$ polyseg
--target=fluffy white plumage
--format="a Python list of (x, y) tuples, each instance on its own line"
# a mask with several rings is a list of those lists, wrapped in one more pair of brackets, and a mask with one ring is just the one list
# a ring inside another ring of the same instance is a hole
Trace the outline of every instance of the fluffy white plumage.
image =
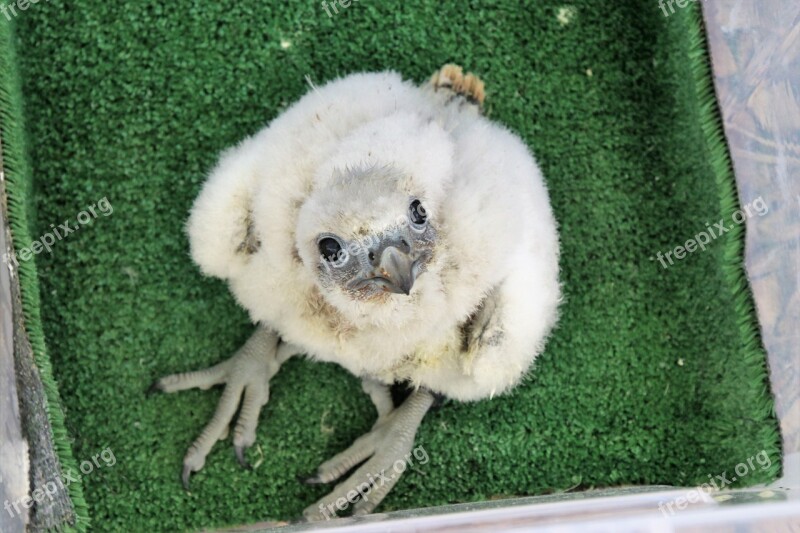
[[(353, 505), (353, 514), (371, 513), (399, 478), (377, 485), (365, 482), (408, 457), (419, 425), (434, 401), (434, 392), (461, 401), (477, 400), (506, 392), (522, 380), (556, 322), (559, 297), (557, 229), (542, 176), (529, 150), (517, 136), (480, 115), (484, 83), (453, 65), (446, 65), (420, 88), (389, 72), (351, 75), (312, 90), (264, 129), (223, 154), (193, 206), (188, 225), (192, 256), (206, 274), (227, 280), (235, 297), (260, 327), (232, 358), (205, 370), (166, 376), (154, 382), (153, 389), (168, 392), (226, 384), (215, 415), (186, 453), (182, 478), (187, 488), (191, 473), (201, 470), (214, 443), (224, 437), (241, 401), (232, 441), (239, 461), (246, 466), (245, 450), (255, 442), (260, 409), (269, 399), (269, 381), (289, 357), (303, 352), (315, 360), (336, 362), (360, 378), (379, 415), (374, 427), (347, 449), (321, 465), (307, 483), (331, 483), (362, 462), (352, 475), (303, 513), (311, 521), (337, 514), (343, 500)], [(409, 381), (414, 390), (400, 406), (394, 406), (388, 385)]]
[[(393, 72), (353, 74), (310, 91), (264, 129), (223, 154), (194, 205), (188, 225), (192, 256), (206, 274), (226, 279), (237, 299), (255, 321), (266, 325), (314, 359), (339, 363), (355, 375), (388, 383), (402, 379), (464, 402), (503, 393), (518, 383), (540, 351), (556, 320), (559, 297), (557, 231), (545, 184), (531, 153), (517, 136), (431, 85), (416, 87)], [(339, 287), (329, 287), (320, 281), (317, 236), (326, 231), (354, 241), (367, 239), (404, 220), (410, 196), (421, 199), (436, 235), (433, 257), (416, 280), (410, 295), (393, 294), (371, 299), (354, 299)], [(246, 243), (255, 243), (248, 254)]]

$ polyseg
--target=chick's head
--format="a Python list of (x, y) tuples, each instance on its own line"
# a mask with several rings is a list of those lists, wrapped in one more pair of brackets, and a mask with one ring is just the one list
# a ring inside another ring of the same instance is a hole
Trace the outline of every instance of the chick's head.
[(348, 169), (337, 171), (329, 186), (313, 192), (301, 208), (298, 216), (297, 247), (305, 266), (310, 269), (323, 296), (342, 313), (355, 317), (395, 310), (412, 305), (420, 299), (418, 292), (426, 290), (420, 279), (427, 275), (437, 252), (438, 241), (436, 209), (425, 197), (422, 188), (415, 186), (415, 180), (390, 166), (371, 166), (367, 168)]

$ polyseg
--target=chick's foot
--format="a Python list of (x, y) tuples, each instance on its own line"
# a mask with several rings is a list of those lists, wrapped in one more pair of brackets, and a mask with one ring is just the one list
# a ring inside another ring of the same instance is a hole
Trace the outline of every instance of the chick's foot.
[(208, 454), (216, 442), (227, 437), (231, 423), (240, 404), (241, 408), (233, 433), (233, 444), (238, 461), (245, 467), (249, 467), (245, 458), (245, 450), (254, 444), (256, 437), (256, 429), (261, 409), (269, 400), (269, 381), (277, 372), (283, 362), (296, 352), (291, 345), (281, 343), (277, 335), (268, 329), (259, 327), (246, 343), (229, 359), (210, 368), (198, 371), (168, 375), (155, 381), (150, 390), (169, 393), (194, 388), (207, 389), (216, 385), (226, 385), (214, 415), (188, 450), (184, 458), (181, 478), (184, 486), (188, 491), (190, 475), (202, 469)]
[(359, 438), (347, 449), (319, 466), (316, 473), (303, 481), (310, 484), (330, 483), (341, 477), (356, 465), (366, 460), (354, 473), (335, 487), (333, 491), (306, 509), (303, 514), (308, 521), (317, 521), (335, 517), (337, 511), (343, 511), (352, 505), (352, 514), (356, 516), (370, 513), (375, 509), (398, 481), (402, 473), (413, 461), (411, 453), (417, 429), (434, 401), (432, 393), (424, 389), (419, 389), (410, 395), (403, 404), (384, 416), (380, 417), (371, 431)]

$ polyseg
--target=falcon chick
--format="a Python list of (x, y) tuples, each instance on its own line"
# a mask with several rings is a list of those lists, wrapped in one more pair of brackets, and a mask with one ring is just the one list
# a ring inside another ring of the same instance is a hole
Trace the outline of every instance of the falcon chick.
[[(244, 451), (255, 442), (259, 412), (269, 398), (269, 381), (288, 358), (302, 353), (317, 361), (335, 362), (360, 378), (379, 415), (372, 429), (349, 448), (321, 465), (307, 483), (331, 483), (361, 463), (361, 467), (303, 513), (309, 521), (330, 517), (345, 496), (355, 516), (372, 512), (400, 477), (365, 488), (411, 451), (418, 426), (438, 395), (460, 401), (477, 401), (507, 392), (522, 380), (556, 322), (559, 298), (557, 229), (543, 178), (529, 150), (519, 137), (483, 116), (484, 83), (455, 65), (446, 65), (419, 88), (393, 72), (353, 74), (312, 90), (261, 131), (224, 153), (194, 203), (188, 223), (192, 256), (205, 274), (222, 278), (257, 325), (255, 333), (233, 357), (207, 370), (163, 376), (152, 387), (165, 392), (225, 385), (218, 409), (184, 457), (183, 481), (201, 469), (213, 444), (224, 437), (241, 402), (232, 438), (236, 454), (245, 467)], [(414, 391), (396, 408), (391, 400), (390, 385), (407, 381)], [(362, 498), (350, 498), (358, 488)]]

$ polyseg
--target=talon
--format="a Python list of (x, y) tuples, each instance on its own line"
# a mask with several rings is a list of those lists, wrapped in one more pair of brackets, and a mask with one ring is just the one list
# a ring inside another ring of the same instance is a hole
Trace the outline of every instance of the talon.
[(151, 384), (145, 392), (146, 396), (151, 396), (156, 393), (164, 391), (161, 385), (160, 386), (160, 381), (161, 380), (157, 379), (156, 380), (151, 383)]
[(190, 479), (192, 471), (189, 466), (184, 465), (181, 477), (182, 484), (184, 489), (188, 492), (190, 491)]
[(289, 521), (289, 525), (295, 525), (306, 524), (311, 522), (307, 517), (301, 514), (302, 515), (296, 516)]
[(247, 460), (245, 456), (245, 446), (234, 446), (234, 448), (237, 460), (242, 467), (247, 470), (252, 470), (252, 467)]
[(316, 472), (312, 474), (298, 474), (296, 477), (299, 482), (308, 485), (315, 485), (324, 484), (319, 476)]

